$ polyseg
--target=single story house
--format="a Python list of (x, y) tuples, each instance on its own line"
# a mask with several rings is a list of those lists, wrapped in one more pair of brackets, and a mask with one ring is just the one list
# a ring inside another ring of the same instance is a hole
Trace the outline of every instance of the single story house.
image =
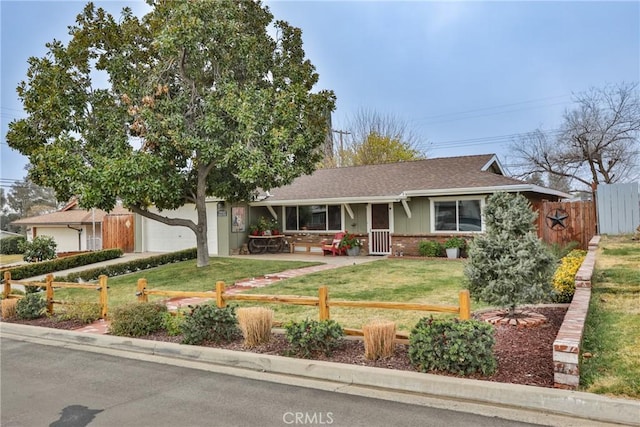
[[(27, 240), (31, 241), (38, 236), (50, 236), (57, 242), (57, 253), (96, 250), (118, 246), (103, 246), (103, 223), (108, 212), (98, 209), (86, 210), (79, 208), (77, 200), (73, 200), (64, 207), (58, 211), (33, 217), (24, 218), (11, 222), (15, 225), (25, 226)], [(124, 214), (132, 216), (129, 212), (118, 205), (110, 215)]]
[[(332, 238), (337, 232), (346, 231), (356, 234), (364, 244), (364, 252), (373, 255), (386, 255), (401, 250), (407, 255), (417, 254), (420, 240), (445, 240), (453, 235), (469, 236), (486, 231), (482, 213), (488, 196), (499, 191), (524, 194), (536, 209), (544, 200), (553, 201), (568, 198), (568, 194), (507, 177), (496, 155), (479, 155), (429, 159), (386, 164), (324, 169), (297, 178), (289, 185), (257, 193), (255, 199), (248, 203), (231, 203), (215, 198), (207, 198), (209, 252), (211, 256), (237, 253), (249, 239), (249, 227), (264, 218), (275, 223), (280, 233), (285, 235), (289, 248), (321, 253), (320, 242)], [(197, 246), (194, 233), (186, 227), (169, 226), (131, 213), (120, 207), (108, 214), (99, 210), (82, 210), (73, 202), (59, 212), (20, 220), (13, 223), (27, 226), (29, 240), (38, 235), (51, 235), (58, 243), (59, 252), (118, 247), (127, 252), (169, 252)], [(163, 213), (168, 216), (196, 220), (195, 205), (186, 205), (176, 210)]]
[[(420, 240), (445, 240), (454, 235), (469, 236), (486, 231), (482, 213), (488, 196), (499, 191), (524, 194), (536, 209), (543, 200), (556, 201), (570, 196), (556, 190), (535, 185), (506, 176), (496, 154), (427, 159), (395, 163), (316, 170), (313, 174), (297, 178), (292, 184), (262, 193), (250, 204), (250, 221), (255, 222), (260, 215), (275, 219), (281, 231), (294, 243), (310, 243), (305, 249), (319, 251), (317, 244), (320, 240), (332, 237), (337, 232), (347, 230), (360, 236), (366, 252), (373, 255), (387, 255), (399, 250), (408, 255), (416, 254)], [(244, 235), (235, 241), (246, 239)]]

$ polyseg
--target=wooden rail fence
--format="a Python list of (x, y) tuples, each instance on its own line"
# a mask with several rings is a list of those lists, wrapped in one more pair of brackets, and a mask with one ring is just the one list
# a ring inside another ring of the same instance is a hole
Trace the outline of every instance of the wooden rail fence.
[[(330, 299), (327, 286), (321, 286), (318, 291), (318, 296), (278, 295), (254, 294), (225, 294), (225, 283), (221, 281), (216, 282), (216, 293), (210, 292), (180, 291), (171, 291), (147, 289), (147, 279), (138, 279), (136, 296), (140, 302), (148, 302), (148, 295), (188, 298), (192, 297), (201, 298), (215, 299), (217, 306), (221, 308), (226, 307), (228, 301), (248, 301), (313, 306), (319, 307), (319, 320), (330, 320), (330, 307), (352, 307), (437, 312), (457, 314), (461, 320), (467, 320), (471, 318), (470, 301), (470, 295), (468, 290), (459, 291), (459, 305), (435, 305), (416, 303), (369, 301), (358, 301), (336, 300)], [(345, 328), (345, 333), (349, 335), (362, 335), (362, 330)]]
[(103, 275), (99, 276), (99, 280), (98, 284), (84, 284), (64, 282), (54, 282), (52, 273), (46, 276), (45, 282), (27, 281), (20, 281), (12, 280), (10, 271), (4, 272), (4, 284), (3, 295), (5, 298), (18, 297), (11, 294), (11, 285), (34, 286), (41, 287), (45, 287), (46, 291), (47, 310), (49, 314), (54, 314), (54, 304), (66, 304), (62, 301), (55, 301), (54, 296), (55, 288), (74, 288), (96, 290), (100, 292), (99, 301), (101, 308), (101, 318), (107, 318), (108, 296), (107, 276)]

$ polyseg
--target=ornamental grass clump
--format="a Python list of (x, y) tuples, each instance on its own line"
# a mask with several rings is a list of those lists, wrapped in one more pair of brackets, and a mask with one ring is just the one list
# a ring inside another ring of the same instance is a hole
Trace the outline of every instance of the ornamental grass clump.
[(575, 276), (586, 256), (587, 251), (581, 250), (572, 250), (568, 255), (563, 258), (553, 277), (554, 301), (560, 303), (570, 303), (575, 292)]
[(11, 319), (16, 317), (16, 308), (18, 300), (13, 298), (11, 299), (3, 299), (1, 302), (1, 314), (3, 319)]
[(247, 307), (237, 309), (238, 322), (244, 338), (244, 346), (251, 348), (269, 342), (271, 335), (271, 330), (273, 323), (274, 314), (273, 310), (262, 307)]
[(383, 358), (391, 357), (394, 352), (394, 343), (396, 332), (396, 322), (378, 319), (375, 319), (364, 325), (363, 326), (363, 331), (365, 351), (365, 357), (369, 360), (377, 360)]

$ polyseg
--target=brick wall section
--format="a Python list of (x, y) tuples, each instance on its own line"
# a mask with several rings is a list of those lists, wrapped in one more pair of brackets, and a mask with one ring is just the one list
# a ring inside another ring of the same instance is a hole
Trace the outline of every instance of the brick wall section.
[(554, 387), (565, 389), (576, 389), (579, 384), (579, 366), (580, 348), (591, 295), (591, 281), (595, 266), (596, 253), (601, 236), (595, 236), (590, 240), (587, 254), (575, 278), (576, 290), (559, 331), (553, 344)]

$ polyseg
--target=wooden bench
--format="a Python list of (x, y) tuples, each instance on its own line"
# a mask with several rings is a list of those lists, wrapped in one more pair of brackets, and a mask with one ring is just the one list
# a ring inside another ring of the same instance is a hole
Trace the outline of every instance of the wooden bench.
[(289, 242), (290, 253), (292, 254), (296, 252), (296, 247), (305, 247), (305, 253), (312, 254), (310, 253), (322, 255), (323, 253), (322, 251), (318, 252), (311, 252), (311, 248), (321, 248), (323, 245), (323, 243), (315, 242), (293, 241)]

